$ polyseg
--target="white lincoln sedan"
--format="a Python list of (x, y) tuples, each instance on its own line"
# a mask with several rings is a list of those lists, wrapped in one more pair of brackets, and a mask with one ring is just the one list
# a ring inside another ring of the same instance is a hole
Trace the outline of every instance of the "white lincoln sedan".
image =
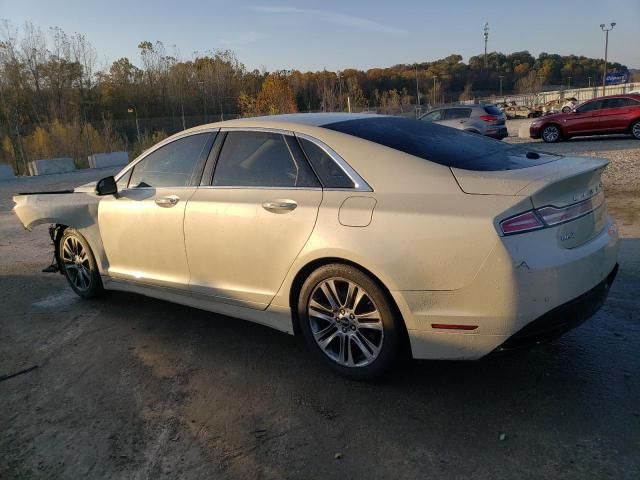
[(604, 159), (565, 157), (531, 151), (479, 136), (429, 123), (388, 116), (340, 114), (299, 114), (237, 120), (201, 126), (172, 136), (142, 154), (114, 177), (68, 191), (17, 195), (14, 211), (26, 229), (48, 222), (55, 247), (55, 268), (65, 275), (72, 289), (81, 297), (93, 298), (106, 289), (130, 291), (263, 324), (288, 333), (302, 334), (312, 352), (336, 372), (354, 379), (370, 379), (386, 371), (402, 349), (420, 359), (477, 359), (493, 351), (517, 347), (561, 334), (590, 317), (604, 302), (617, 270), (618, 229), (606, 209), (600, 176), (608, 163)]

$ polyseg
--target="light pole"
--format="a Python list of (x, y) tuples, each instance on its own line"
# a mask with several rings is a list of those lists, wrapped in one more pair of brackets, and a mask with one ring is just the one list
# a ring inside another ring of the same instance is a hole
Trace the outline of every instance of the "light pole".
[(483, 25), (484, 48), (484, 66), (485, 70), (488, 69), (487, 45), (488, 41), (489, 33), (489, 25), (486, 21)]
[(616, 23), (612, 21), (609, 28), (606, 28), (605, 24), (600, 25), (601, 29), (605, 32), (605, 57), (604, 61), (603, 80), (602, 87), (603, 85), (602, 95), (605, 95), (606, 80), (607, 72), (608, 50), (608, 33), (615, 27)]
[(592, 77), (590, 75), (588, 78), (588, 86), (590, 89), (591, 85), (591, 81)]
[(499, 96), (502, 97), (503, 93), (503, 80), (504, 76), (500, 75), (499, 78)]
[(433, 103), (434, 107), (436, 103), (436, 82), (439, 76), (435, 75), (433, 77)]
[(129, 107), (128, 109), (128, 113), (133, 113), (135, 114), (135, 118), (137, 134), (137, 139), (139, 143), (140, 140), (140, 131), (138, 119), (137, 111), (136, 107)]
[(572, 77), (570, 76), (568, 78), (568, 82), (567, 89), (568, 91), (571, 87), (571, 81)]

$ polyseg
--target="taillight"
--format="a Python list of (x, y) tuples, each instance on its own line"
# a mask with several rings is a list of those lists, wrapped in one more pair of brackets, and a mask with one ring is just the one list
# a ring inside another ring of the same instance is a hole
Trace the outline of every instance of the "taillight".
[(545, 226), (532, 210), (509, 218), (500, 222), (500, 227), (503, 233), (506, 235), (525, 232), (542, 228)]
[(547, 226), (552, 226), (576, 219), (595, 210), (604, 203), (604, 193), (601, 192), (596, 195), (584, 201), (562, 208), (558, 208), (550, 206), (539, 209), (537, 211)]
[(508, 235), (541, 229), (558, 225), (570, 221), (574, 220), (594, 211), (604, 204), (604, 192), (602, 191), (594, 196), (578, 203), (564, 207), (558, 207), (548, 206), (522, 213), (508, 218), (500, 222), (500, 229), (504, 235)]
[(487, 122), (493, 122), (498, 120), (498, 117), (494, 115), (481, 115), (479, 118), (484, 121)]

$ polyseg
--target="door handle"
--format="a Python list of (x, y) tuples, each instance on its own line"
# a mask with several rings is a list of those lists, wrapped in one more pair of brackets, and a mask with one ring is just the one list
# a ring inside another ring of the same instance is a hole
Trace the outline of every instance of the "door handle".
[(175, 195), (170, 195), (172, 196), (162, 197), (155, 199), (155, 203), (159, 206), (165, 208), (169, 208), (175, 206), (179, 201), (179, 197)]
[(286, 213), (294, 210), (298, 206), (296, 202), (291, 200), (277, 200), (275, 201), (268, 201), (263, 203), (262, 206), (264, 209), (272, 213)]

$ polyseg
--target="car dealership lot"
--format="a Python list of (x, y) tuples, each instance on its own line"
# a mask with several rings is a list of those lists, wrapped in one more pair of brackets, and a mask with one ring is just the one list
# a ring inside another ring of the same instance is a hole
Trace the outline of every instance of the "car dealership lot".
[(551, 145), (530, 141), (532, 147), (551, 152), (606, 156), (612, 163), (604, 178), (610, 209), (617, 218), (622, 234), (619, 274), (606, 305), (592, 320), (554, 343), (508, 355), (496, 355), (477, 362), (403, 362), (385, 380), (375, 383), (353, 383), (335, 376), (319, 365), (296, 339), (258, 325), (130, 294), (109, 293), (106, 299), (90, 302), (77, 298), (60, 275), (39, 273), (52, 259), (46, 227), (26, 233), (10, 211), (15, 192), (67, 188), (113, 173), (105, 170), (0, 182), (0, 376), (38, 367), (26, 373), (0, 382), (0, 478), (34, 477), (247, 478), (599, 478), (637, 478), (640, 474), (640, 356), (640, 303), (636, 297), (640, 287), (640, 142), (622, 137), (611, 139), (584, 139)]

